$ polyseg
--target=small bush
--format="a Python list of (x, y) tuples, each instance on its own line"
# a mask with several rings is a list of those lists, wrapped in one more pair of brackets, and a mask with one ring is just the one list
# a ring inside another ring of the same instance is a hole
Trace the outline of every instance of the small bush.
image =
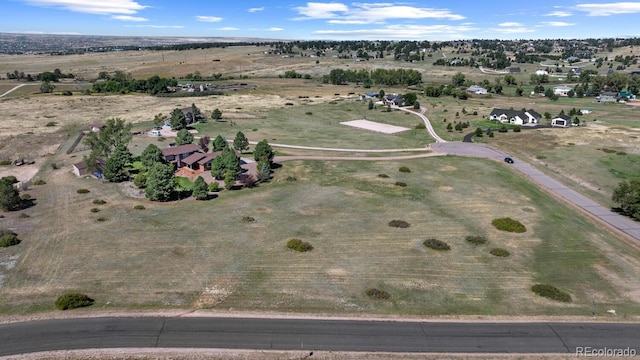
[(424, 241), (423, 244), (427, 247), (435, 250), (446, 251), (450, 250), (450, 246), (445, 242), (432, 238)]
[(45, 181), (41, 179), (38, 179), (36, 180), (31, 184), (35, 185), (39, 185), (37, 186), (44, 185), (47, 183)]
[(85, 194), (91, 192), (87, 189), (78, 189), (77, 192), (79, 194)]
[(162, 142), (166, 140), (166, 138), (162, 136), (158, 137), (157, 140), (158, 142)]
[(536, 159), (542, 160), (547, 159), (547, 157), (543, 155), (538, 155), (537, 154)]
[(554, 300), (564, 302), (571, 302), (572, 300), (570, 294), (560, 290), (552, 285), (546, 284), (536, 284), (531, 287), (531, 290), (538, 295), (544, 297)]
[(133, 208), (133, 209), (138, 210), (143, 210), (146, 208), (144, 207), (146, 206), (142, 205), (138, 204), (140, 205), (135, 205)]
[(312, 115), (314, 114), (310, 111), (309, 111), (304, 114), (308, 115)]
[(92, 208), (90, 211), (93, 213), (101, 212), (100, 211), (100, 209), (96, 208)]
[(468, 242), (475, 245), (481, 245), (487, 243), (487, 239), (485, 237), (481, 236), (468, 236), (464, 239)]
[(399, 187), (405, 187), (408, 185), (404, 182), (397, 181), (396, 183), (395, 181), (395, 185)]
[(313, 247), (310, 243), (303, 241), (299, 239), (290, 239), (287, 243), (287, 248), (290, 249), (300, 252), (305, 252), (310, 251), (314, 248)]
[(62, 295), (56, 300), (55, 305), (57, 309), (62, 310), (68, 310), (83, 307), (90, 306), (94, 304), (94, 300), (85, 294), (74, 292), (69, 292)]
[(376, 175), (380, 178), (388, 178), (390, 177), (386, 174), (383, 173)]
[(241, 219), (245, 222), (255, 222), (256, 220), (256, 219), (250, 216), (245, 216)]
[(214, 181), (208, 185), (208, 188), (209, 192), (215, 192), (219, 190), (219, 185), (218, 183)]
[(618, 151), (611, 149), (603, 148), (600, 150), (606, 153), (615, 153)]
[(103, 217), (98, 217), (96, 220), (99, 222), (103, 222), (107, 221), (107, 218)]
[(410, 173), (411, 172), (410, 168), (405, 166), (402, 166), (399, 168), (399, 172), (408, 173)]
[(526, 232), (526, 228), (523, 224), (516, 220), (515, 220), (508, 217), (504, 218), (497, 218), (492, 221), (492, 225), (498, 229), (503, 231), (519, 233), (523, 233)]
[(285, 181), (289, 182), (293, 182), (297, 181), (297, 178), (293, 176), (287, 176), (285, 179)]
[[(17, 238), (17, 234), (14, 233), (9, 231), (0, 230), (0, 234), (2, 234), (0, 237), (0, 248), (12, 246), (19, 244), (21, 241)], [(3, 234), (2, 233), (2, 232), (7, 232)]]
[(49, 122), (44, 126), (49, 127), (53, 127), (57, 125), (57, 122), (52, 121), (50, 122)]
[(366, 289), (365, 294), (369, 297), (373, 299), (382, 300), (387, 300), (391, 298), (391, 295), (387, 291), (375, 288), (370, 288)]
[(23, 200), (29, 200), (31, 199), (31, 195), (27, 193), (22, 193), (24, 194), (20, 194), (20, 199)]
[(98, 205), (103, 205), (107, 203), (105, 200), (99, 199), (94, 199), (93, 202), (93, 204)]
[(9, 160), (0, 160), (0, 166), (4, 166), (11, 165), (11, 161)]
[(490, 250), (490, 254), (491, 254), (498, 257), (506, 257), (510, 256), (510, 252), (505, 249), (501, 248), (494, 248)]
[(19, 219), (23, 219), (28, 218), (31, 216), (25, 213), (21, 213), (18, 217)]
[(426, 125), (424, 123), (420, 123), (416, 125), (415, 128), (416, 129), (426, 129)]
[(616, 152), (616, 155), (627, 155), (627, 153), (623, 151), (620, 151)]
[(285, 103), (286, 106), (293, 106), (294, 104), (290, 102)]
[(62, 92), (62, 95), (65, 96), (71, 96), (74, 94), (71, 91), (67, 90), (66, 90)]
[(388, 223), (388, 224), (390, 227), (401, 228), (407, 228), (411, 225), (405, 221), (401, 220), (393, 220)]

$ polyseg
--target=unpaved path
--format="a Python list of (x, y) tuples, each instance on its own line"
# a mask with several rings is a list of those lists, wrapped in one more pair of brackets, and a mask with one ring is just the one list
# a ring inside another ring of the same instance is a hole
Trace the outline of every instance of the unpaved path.
[(0, 98), (5, 96), (18, 89), (24, 86), (29, 85), (36, 85), (34, 84), (20, 84), (2, 94), (0, 94)]

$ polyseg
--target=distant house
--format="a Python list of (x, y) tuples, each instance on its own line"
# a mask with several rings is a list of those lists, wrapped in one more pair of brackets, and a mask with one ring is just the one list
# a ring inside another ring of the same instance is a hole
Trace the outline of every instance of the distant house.
[(520, 73), (521, 71), (520, 67), (511, 66), (504, 69), (510, 73)]
[(214, 159), (222, 153), (219, 151), (217, 152), (209, 153), (195, 152), (181, 161), (182, 165), (187, 167), (192, 170), (199, 170), (201, 169), (207, 171), (211, 170), (211, 164)]
[(488, 93), (487, 89), (484, 88), (478, 85), (473, 85), (466, 89), (468, 90), (465, 91), (478, 95), (484, 95)]
[(629, 100), (634, 100), (636, 99), (636, 95), (628, 91), (620, 91), (618, 94), (619, 98), (625, 98)]
[(521, 111), (508, 109), (504, 109), (494, 108), (490, 114), (488, 119), (505, 123), (519, 125), (535, 125), (540, 123), (541, 119), (541, 115), (535, 111), (531, 109), (526, 111)]
[(619, 98), (617, 92), (603, 92), (598, 96), (594, 99), (598, 102), (617, 102)]
[(167, 162), (176, 164), (177, 168), (183, 167), (183, 160), (187, 158), (194, 153), (199, 152), (199, 146), (195, 144), (186, 144), (162, 149), (162, 153), (164, 157)]
[(551, 119), (551, 126), (554, 127), (570, 127), (571, 125), (571, 118), (567, 115), (563, 114)]
[(385, 105), (389, 105), (402, 106), (406, 103), (403, 97), (399, 95), (395, 94), (386, 94), (383, 99), (383, 104)]
[(547, 70), (539, 69), (537, 70), (536, 70), (535, 74), (538, 75), (548, 75), (548, 71)]
[[(72, 171), (76, 176), (81, 177), (89, 175), (93, 175), (84, 161), (80, 161), (82, 162), (74, 163), (72, 166)], [(97, 167), (96, 171), (97, 173), (102, 174), (104, 169), (105, 164), (105, 160), (99, 159), (97, 161)]]
[(557, 86), (553, 88), (553, 91), (555, 95), (564, 96), (568, 96), (568, 93), (573, 90), (571, 87), (564, 85), (560, 86)]

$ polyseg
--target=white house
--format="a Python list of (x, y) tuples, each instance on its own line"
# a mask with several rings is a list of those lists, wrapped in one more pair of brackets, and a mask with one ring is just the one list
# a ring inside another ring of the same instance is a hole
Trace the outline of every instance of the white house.
[(488, 93), (487, 89), (484, 88), (478, 85), (473, 85), (466, 89), (468, 90), (465, 91), (478, 95), (484, 95)]
[(571, 125), (571, 118), (567, 115), (560, 115), (556, 117), (551, 119), (551, 126), (554, 127), (570, 127)]
[(554, 94), (560, 96), (568, 96), (568, 93), (573, 90), (571, 87), (564, 85), (560, 85), (562, 86), (557, 86), (553, 88)]
[(538, 75), (548, 75), (548, 71), (541, 69), (537, 70), (536, 70), (535, 74)]
[(507, 109), (502, 109), (494, 108), (490, 114), (489, 117), (490, 120), (498, 121), (502, 123), (507, 123), (517, 125), (535, 125), (540, 123), (542, 116), (535, 111), (531, 109), (526, 111), (522, 111)]

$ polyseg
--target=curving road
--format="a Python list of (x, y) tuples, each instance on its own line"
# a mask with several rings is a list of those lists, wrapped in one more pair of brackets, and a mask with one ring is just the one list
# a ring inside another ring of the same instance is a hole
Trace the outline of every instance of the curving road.
[(627, 349), (640, 353), (640, 324), (614, 323), (513, 323), (409, 322), (345, 320), (241, 318), (199, 318), (195, 317), (177, 318), (94, 318), (38, 321), (0, 325), (0, 356), (58, 350), (109, 348), (213, 348), (237, 349), (382, 352), (469, 353), (529, 353), (575, 354), (579, 348), (590, 347), (596, 349)]

